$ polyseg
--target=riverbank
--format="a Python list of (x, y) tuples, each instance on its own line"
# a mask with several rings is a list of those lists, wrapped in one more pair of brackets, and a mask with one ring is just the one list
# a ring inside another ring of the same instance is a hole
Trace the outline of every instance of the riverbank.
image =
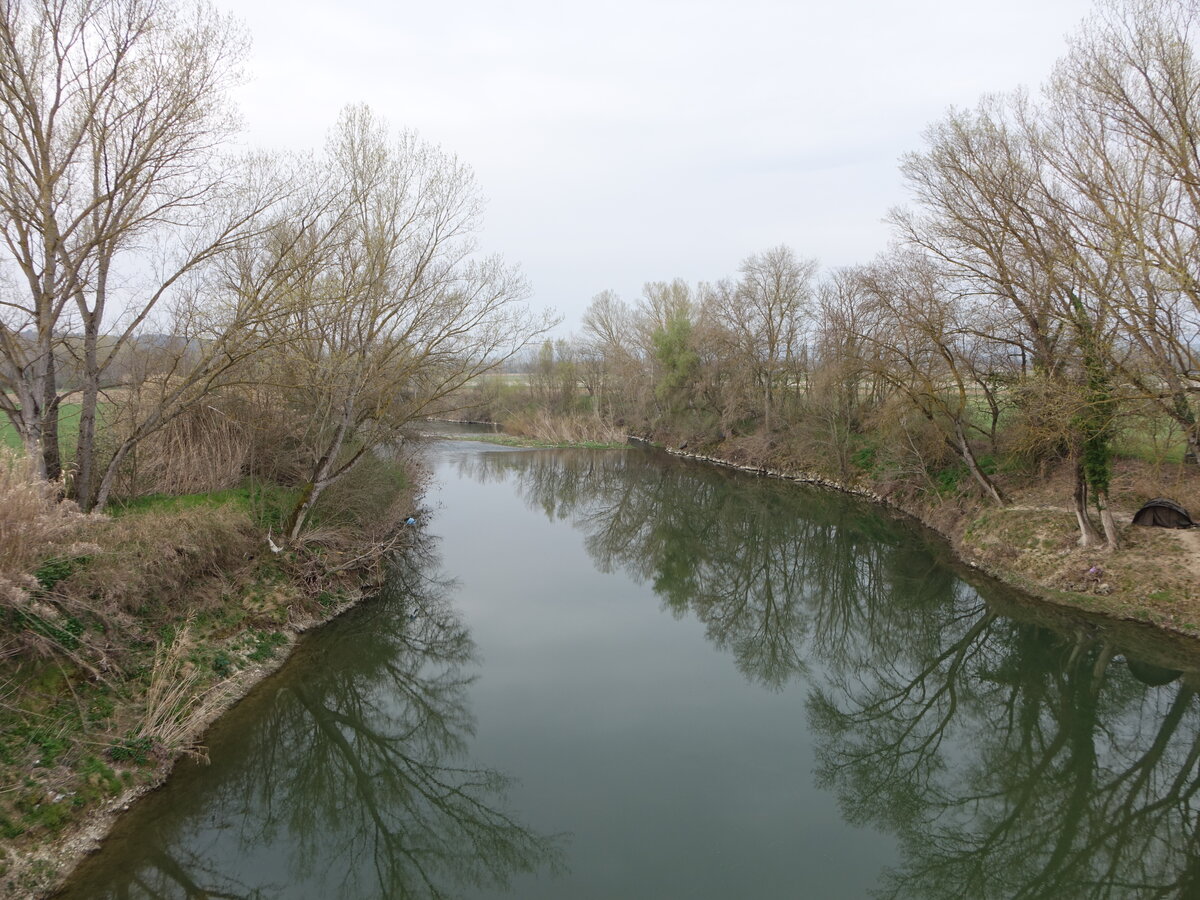
[(393, 497), (370, 517), (346, 516), (313, 529), (305, 540), (281, 550), (270, 536), (288, 499), (272, 488), (143, 500), (105, 516), (78, 517), (69, 543), (32, 575), (22, 605), (6, 605), (0, 668), (0, 785), (0, 895), (36, 898), (49, 895), (137, 798), (161, 784), (184, 755), (204, 757), (203, 735), (211, 724), (289, 657), (301, 633), (344, 612), (369, 594), (381, 576), (384, 552), (412, 534), (397, 526), (414, 507), (416, 490), (410, 478), (395, 474)]
[(945, 539), (958, 560), (1045, 603), (1151, 626), (1193, 639), (1200, 637), (1200, 531), (1132, 526), (1131, 519), (1143, 500), (1169, 492), (1191, 503), (1200, 491), (1200, 477), (1179, 467), (1168, 480), (1129, 460), (1118, 464), (1112, 492), (1121, 541), (1120, 549), (1080, 548), (1073, 509), (1055, 504), (1052, 498), (1063, 496), (1066, 472), (1051, 472), (1035, 481), (1013, 480), (1005, 485), (1012, 501), (1005, 507), (986, 506), (960, 494), (938, 499), (904, 490), (902, 484), (880, 485), (865, 477), (844, 481), (828, 475), (778, 463), (739, 445), (705, 448), (703, 452), (659, 443), (672, 455), (763, 475), (817, 485), (862, 496), (909, 515)]
[[(985, 504), (965, 492), (918, 490), (911, 481), (895, 477), (876, 479), (869, 470), (857, 470), (847, 479), (755, 438), (731, 439), (698, 448), (679, 435), (658, 433), (628, 438), (663, 448), (673, 455), (763, 475), (812, 484), (863, 496), (909, 515), (944, 538), (959, 561), (1042, 601), (1062, 607), (1153, 626), (1192, 639), (1200, 637), (1200, 529), (1182, 530), (1131, 526), (1132, 516), (1146, 500), (1167, 494), (1200, 513), (1200, 468), (1181, 465), (1153, 466), (1131, 459), (1117, 460), (1111, 489), (1112, 507), (1120, 531), (1121, 549), (1080, 548), (1074, 510), (1061, 504), (1061, 498), (1071, 496), (1070, 472), (1063, 466), (1023, 477), (1009, 473), (1003, 480), (1011, 502), (1003, 508)], [(576, 416), (564, 425), (578, 440), (557, 445), (586, 446), (591, 435), (578, 424), (594, 421)], [(513, 435), (513, 443), (538, 441), (538, 434)], [(508, 444), (507, 435), (489, 435), (478, 438)], [(542, 415), (537, 431), (546, 432), (549, 417)]]
[[(1022, 583), (966, 556), (962, 548), (976, 541), (1003, 561), (1005, 547), (1016, 547), (1029, 510), (1027, 505), (999, 511), (973, 507), (960, 501), (932, 504), (925, 510), (901, 503), (902, 498), (886, 495), (863, 484), (841, 484), (829, 477), (753, 464), (745, 459), (738, 460), (674, 449), (667, 451), (708, 464), (738, 467), (753, 473), (818, 484), (857, 494), (913, 515), (946, 537), (953, 533), (942, 530), (953, 521), (968, 539), (949, 542), (959, 557), (1041, 599), (1034, 603), (1000, 597), (991, 612), (1048, 625), (1069, 636), (1074, 633), (1089, 641), (1098, 636), (1087, 619), (1067, 612), (1055, 618), (1053, 609), (1100, 612), (1118, 619), (1149, 621), (1145, 618), (1092, 607), (1073, 599), (1055, 601), (1035, 585)], [(363, 593), (347, 593), (333, 606), (328, 596), (314, 609), (303, 579), (291, 577), (284, 581), (259, 578), (265, 565), (267, 572), (279, 564), (279, 557), (271, 552), (256, 525), (247, 536), (258, 544), (250, 551), (256, 558), (245, 572), (249, 577), (238, 586), (230, 585), (221, 605), (225, 608), (292, 610), (270, 633), (284, 633), (284, 639), (278, 643), (259, 634), (251, 645), (243, 642), (240, 650), (235, 637), (225, 646), (240, 654), (235, 663), (240, 667), (228, 681), (228, 694), (208, 707), (208, 718), (195, 720), (198, 731), (192, 740), (198, 740), (204, 729), (265, 676), (279, 667), (295, 646), (296, 634), (315, 622), (326, 621), (354, 603)], [(32, 877), (49, 877), (53, 870), (61, 877), (80, 858), (90, 851), (132, 801), (165, 779), (174, 761), (151, 761), (145, 766), (130, 766), (128, 757), (117, 760), (110, 753), (100, 760), (120, 782), (130, 770), (138, 779), (121, 793), (107, 797), (88, 814), (87, 827), (64, 826), (58, 839), (38, 857), (30, 856), (23, 875), (10, 869), (10, 886), (19, 884), (18, 877), (27, 878), (25, 884), (35, 884)], [(1151, 639), (1149, 653), (1138, 653), (1138, 658), (1167, 669), (1195, 672), (1187, 646), (1195, 639), (1183, 623), (1172, 629), (1178, 638), (1164, 653), (1163, 642)], [(1059, 555), (1053, 546), (1043, 546), (1041, 542), (1058, 533), (1057, 541), (1069, 536), (1070, 521), (1061, 522), (1056, 512), (1044, 528), (1040, 524), (1022, 539), (1037, 540), (1037, 557), (1070, 570), (1089, 561)], [(1131, 652), (1138, 638), (1137, 629), (1101, 626), (1099, 639), (1106, 644), (1106, 654)], [(1134, 549), (1144, 536), (1153, 541), (1160, 537), (1169, 542), (1180, 533), (1124, 528), (1123, 535)], [(188, 550), (177, 535), (169, 537), (161, 522), (155, 531), (163, 532), (163, 548), (171, 545), (173, 553)], [(1120, 595), (1110, 587), (1109, 593), (1085, 590), (1073, 592), (1101, 600), (1112, 600)], [(222, 532), (221, 542), (231, 544), (233, 552), (247, 552), (237, 544), (236, 527), (231, 533)], [(274, 584), (274, 599), (255, 598), (264, 580)], [(193, 622), (190, 640), (193, 648), (209, 645), (199, 634), (199, 627)], [(25, 893), (23, 888), (12, 896), (42, 896), (55, 881), (42, 881), (46, 886)], [(203, 655), (179, 654), (185, 660), (178, 671), (184, 671), (189, 661), (198, 669)], [(1124, 563), (1110, 563), (1106, 571), (1115, 581)], [(1028, 489), (1019, 496), (1025, 504), (1037, 499)], [(257, 661), (249, 660), (250, 653), (262, 650), (267, 658)], [(1171, 557), (1158, 545), (1145, 545), (1158, 547), (1154, 554), (1167, 561)], [(301, 614), (307, 608), (312, 611), (309, 622)], [(93, 772), (102, 787), (106, 776)], [(990, 516), (995, 511), (1003, 514), (994, 522)], [(1084, 587), (1098, 590), (1103, 581)], [(1044, 603), (1045, 599), (1057, 602), (1057, 606)], [(1140, 634), (1154, 638), (1147, 629)], [(332, 562), (325, 553), (326, 566)], [(48, 808), (59, 805), (51, 801)], [(1164, 625), (1156, 623), (1159, 632)]]

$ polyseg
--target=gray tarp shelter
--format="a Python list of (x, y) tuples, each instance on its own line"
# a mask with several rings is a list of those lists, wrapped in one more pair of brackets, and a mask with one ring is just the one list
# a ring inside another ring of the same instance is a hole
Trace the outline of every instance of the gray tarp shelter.
[(1186, 510), (1176, 502), (1166, 498), (1157, 498), (1149, 501), (1135, 514), (1132, 521), (1133, 525), (1175, 528), (1189, 528), (1196, 525)]

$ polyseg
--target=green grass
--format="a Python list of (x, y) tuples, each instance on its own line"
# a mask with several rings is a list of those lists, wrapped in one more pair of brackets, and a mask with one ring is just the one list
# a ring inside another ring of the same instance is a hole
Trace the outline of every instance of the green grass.
[(261, 526), (278, 528), (298, 498), (298, 492), (278, 485), (253, 481), (239, 488), (183, 495), (157, 494), (115, 501), (109, 504), (106, 512), (115, 517), (152, 512), (175, 512), (198, 508), (213, 508), (231, 505), (253, 517)]
[[(78, 439), (81, 404), (76, 402), (59, 404), (59, 439), (64, 461), (73, 460)], [(23, 444), (10, 419), (6, 416), (0, 416), (0, 444), (14, 450), (23, 449)], [(112, 403), (99, 403), (97, 409), (97, 430), (103, 429), (107, 424), (107, 417), (116, 408)]]
[(1164, 415), (1148, 422), (1144, 420), (1137, 421), (1121, 430), (1114, 442), (1114, 450), (1120, 456), (1137, 459), (1153, 464), (1182, 462), (1186, 451), (1186, 444), (1177, 426)]

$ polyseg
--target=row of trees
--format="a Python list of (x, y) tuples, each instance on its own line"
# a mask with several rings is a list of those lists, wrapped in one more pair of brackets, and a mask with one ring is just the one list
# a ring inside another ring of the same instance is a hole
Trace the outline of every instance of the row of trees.
[[(434, 400), (509, 356), (550, 323), (533, 319), (521, 303), (527, 289), (515, 269), (475, 253), (481, 203), (471, 173), (459, 161), (409, 134), (394, 135), (363, 106), (345, 110), (320, 157), (234, 154), (229, 147), (236, 120), (228, 97), (247, 43), (235, 23), (206, 5), (164, 0), (15, 0), (0, 5), (0, 236), (4, 279), (0, 286), (0, 404), (41, 478), (65, 477), (66, 489), (85, 509), (105, 505), (138, 452), (200, 409), (216, 409), (244, 439), (265, 419), (281, 423), (270, 442), (287, 447), (303, 495), (287, 528), (295, 537), (322, 491)], [(78, 438), (72, 442), (58, 429), (78, 404)]]
[(746, 258), (735, 277), (714, 284), (650, 283), (634, 306), (606, 291), (591, 300), (579, 338), (558, 352), (578, 369), (597, 410), (634, 426), (716, 438), (756, 433), (776, 447), (808, 441), (807, 458), (825, 458), (844, 475), (882, 451), (932, 485), (952, 465), (993, 504), (1008, 502), (992, 474), (998, 458), (1068, 459), (1075, 474), (1074, 504), (1083, 544), (1117, 545), (1117, 532), (1108, 504), (1114, 442), (1135, 414), (1172, 426), (1194, 460), (1200, 452), (1195, 396), (1200, 390), (1200, 253), (1200, 70), (1192, 48), (1198, 6), (1189, 0), (1111, 0), (1079, 32), (1038, 98), (1022, 93), (986, 98), (973, 110), (953, 110), (926, 130), (925, 147), (901, 163), (915, 203), (891, 214), (896, 239), (891, 250), (871, 263), (835, 271), (817, 281), (815, 264), (781, 246)]

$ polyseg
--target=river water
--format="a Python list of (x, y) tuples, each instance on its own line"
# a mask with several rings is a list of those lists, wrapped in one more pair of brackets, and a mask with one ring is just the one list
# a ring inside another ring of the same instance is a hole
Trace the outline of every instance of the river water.
[(1147, 632), (1049, 611), (957, 569), (938, 541), (883, 510), (842, 495), (680, 461), (653, 451), (534, 451), (439, 440), (429, 450), (437, 482), (415, 543), (380, 596), (306, 638), (291, 661), (220, 722), (207, 737), (211, 765), (182, 764), (165, 787), (139, 803), (62, 896), (308, 898), (445, 897), (583, 898), (1138, 897), (1200, 896), (1197, 801), (1200, 722), (1195, 660), (1175, 643)]

